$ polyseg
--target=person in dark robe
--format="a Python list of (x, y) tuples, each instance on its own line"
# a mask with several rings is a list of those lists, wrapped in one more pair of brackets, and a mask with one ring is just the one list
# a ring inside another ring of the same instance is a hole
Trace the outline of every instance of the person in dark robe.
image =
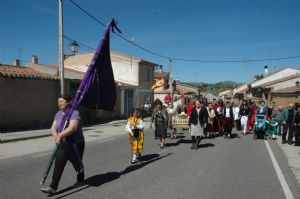
[(164, 144), (165, 144), (165, 140), (167, 132), (167, 121), (168, 123), (167, 114), (166, 116), (165, 111), (162, 110), (162, 106), (158, 105), (156, 110), (153, 114), (153, 116), (151, 120), (150, 128), (152, 129), (152, 124), (155, 123), (155, 131), (156, 137), (157, 135), (160, 140), (160, 147), (161, 149), (165, 147)]
[(224, 136), (225, 138), (229, 138), (229, 139), (231, 138), (233, 122), (233, 110), (231, 106), (231, 104), (228, 100), (226, 103), (226, 105), (223, 112), (224, 112)]

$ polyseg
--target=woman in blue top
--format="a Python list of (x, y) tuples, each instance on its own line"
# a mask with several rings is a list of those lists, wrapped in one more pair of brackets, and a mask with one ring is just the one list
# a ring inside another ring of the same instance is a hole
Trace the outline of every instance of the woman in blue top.
[(73, 112), (67, 127), (63, 131), (59, 133), (59, 128), (63, 119), (63, 117), (67, 110), (70, 103), (70, 98), (65, 96), (58, 97), (58, 106), (60, 110), (56, 113), (51, 129), (51, 133), (54, 139), (55, 143), (59, 144), (58, 147), (55, 160), (55, 164), (53, 172), (52, 181), (49, 187), (42, 187), (41, 191), (45, 193), (51, 194), (55, 194), (56, 191), (65, 166), (68, 160), (71, 161), (77, 173), (77, 181), (76, 185), (80, 185), (84, 180), (84, 171), (82, 168), (79, 172), (74, 163), (77, 154), (74, 154), (74, 151), (70, 150), (67, 144), (61, 144), (67, 138), (77, 149), (79, 153), (81, 160), (83, 155), (85, 144), (79, 112), (76, 110)]

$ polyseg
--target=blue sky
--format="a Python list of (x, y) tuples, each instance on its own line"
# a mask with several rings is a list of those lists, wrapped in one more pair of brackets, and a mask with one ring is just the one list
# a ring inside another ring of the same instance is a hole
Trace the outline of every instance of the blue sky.
[[(132, 40), (146, 48), (164, 55), (178, 58), (212, 60), (233, 60), (256, 59), (286, 57), (300, 55), (300, 0), (165, 0), (73, 0), (106, 24), (112, 16), (117, 20), (124, 36)], [(8, 64), (20, 56), (21, 60), (29, 61), (32, 55), (38, 55), (40, 63), (58, 63), (58, 0), (11, 0), (1, 2), (0, 13), (0, 63)], [(268, 65), (271, 71), (284, 66), (300, 66), (300, 58), (276, 61), (241, 63), (210, 63), (173, 61), (173, 75), (182, 81), (193, 81), (216, 82), (226, 80), (231, 80), (241, 82), (250, 82), (255, 74), (262, 73), (264, 65)], [(95, 49), (103, 33), (104, 28), (75, 7), (69, 0), (64, 0), (64, 34)], [(111, 41), (111, 49), (142, 58), (162, 65), (168, 70), (168, 60), (152, 55), (133, 46), (112, 34)], [(65, 39), (65, 54), (70, 53), (68, 46), (69, 41)], [(84, 48), (79, 48), (82, 52), (88, 50)]]

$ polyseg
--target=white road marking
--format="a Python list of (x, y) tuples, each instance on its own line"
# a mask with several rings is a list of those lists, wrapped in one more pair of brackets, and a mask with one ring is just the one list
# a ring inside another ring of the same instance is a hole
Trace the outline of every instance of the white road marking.
[(32, 158), (37, 158), (45, 156), (52, 154), (52, 152), (49, 152), (45, 153), (33, 156)]
[(275, 169), (277, 175), (284, 192), (286, 199), (294, 199), (293, 195), (287, 183), (281, 170), (275, 157), (273, 152), (272, 151), (268, 142), (268, 141), (265, 140), (265, 143), (271, 159)]

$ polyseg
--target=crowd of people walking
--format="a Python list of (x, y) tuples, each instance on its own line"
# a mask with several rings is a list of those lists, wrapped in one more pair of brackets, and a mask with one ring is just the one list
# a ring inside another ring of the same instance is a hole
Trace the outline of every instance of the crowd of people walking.
[(191, 149), (197, 149), (201, 139), (204, 138), (213, 138), (217, 136), (222, 136), (225, 138), (230, 139), (233, 137), (232, 130), (234, 128), (243, 135), (253, 133), (255, 139), (260, 124), (266, 136), (264, 136), (275, 140), (281, 138), (281, 143), (283, 144), (287, 143), (291, 145), (300, 146), (300, 105), (298, 104), (289, 103), (288, 107), (283, 108), (273, 102), (270, 106), (266, 106), (265, 101), (256, 102), (249, 100), (242, 100), (238, 102), (234, 102), (219, 100), (214, 99), (208, 103), (207, 100), (199, 100), (193, 99), (185, 106), (179, 103), (168, 94), (165, 98), (164, 103), (157, 99), (156, 102), (152, 117), (151, 122), (155, 124), (155, 137), (160, 139), (160, 145), (163, 149), (165, 139), (168, 133), (166, 132), (170, 132), (170, 138), (176, 138), (176, 128), (172, 129), (171, 118), (176, 114), (186, 113), (188, 117), (188, 124), (192, 142)]
[[(168, 135), (173, 139), (176, 139), (176, 128), (173, 128), (172, 118), (179, 115), (186, 117), (187, 127), (191, 137), (191, 150), (197, 150), (202, 139), (205, 138), (213, 138), (217, 136), (222, 136), (226, 139), (233, 138), (232, 131), (235, 127), (237, 132), (246, 135), (252, 131), (255, 139), (260, 128), (263, 130), (264, 138), (268, 135), (271, 139), (278, 139), (281, 135), (281, 143), (291, 145), (300, 146), (300, 103), (289, 103), (287, 107), (283, 107), (272, 102), (270, 106), (266, 106), (264, 101), (257, 102), (246, 100), (235, 103), (228, 101), (224, 104), (223, 100), (218, 100), (214, 99), (209, 102), (206, 100), (191, 99), (188, 104), (177, 98), (174, 99), (168, 94), (163, 102), (157, 99), (153, 102), (153, 115), (152, 113), (150, 128), (154, 125), (155, 131), (155, 138), (160, 140), (159, 145), (162, 150), (165, 146), (165, 140)], [(74, 111), (69, 122), (68, 127), (59, 134), (57, 133), (63, 117), (70, 104), (70, 98), (61, 95), (58, 100), (58, 106), (60, 110), (55, 117), (51, 129), (51, 133), (58, 146), (51, 186), (43, 187), (41, 191), (48, 194), (55, 194), (65, 166), (69, 159), (72, 163), (77, 174), (77, 183), (73, 186), (80, 186), (84, 181), (84, 169), (82, 160), (85, 144), (80, 118), (78, 111)], [(140, 109), (134, 109), (127, 121), (126, 130), (129, 136), (129, 141), (131, 148), (131, 163), (134, 164), (140, 159), (144, 150), (144, 131), (145, 125)], [(72, 145), (77, 153), (71, 153), (69, 148), (61, 142), (67, 138), (72, 139), (75, 144)]]

